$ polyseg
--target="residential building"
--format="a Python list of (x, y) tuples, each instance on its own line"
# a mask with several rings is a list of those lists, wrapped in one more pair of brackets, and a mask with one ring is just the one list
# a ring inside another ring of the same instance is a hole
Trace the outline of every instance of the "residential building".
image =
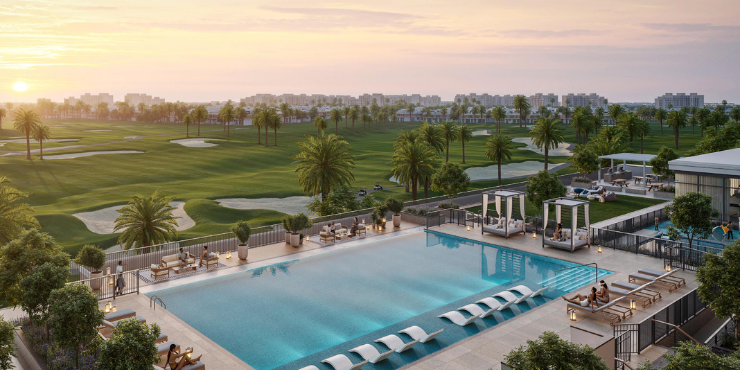
[(165, 99), (141, 93), (129, 93), (124, 96), (124, 101), (131, 105), (135, 107), (142, 103), (148, 106), (165, 103)]
[(483, 105), (487, 107), (500, 106), (513, 106), (513, 101), (517, 94), (512, 95), (508, 94), (502, 96), (498, 95), (490, 95), (486, 93), (482, 94), (471, 93), (469, 94), (456, 94), (454, 102), (461, 104), (467, 101), (469, 105), (470, 104), (478, 104)]
[(109, 104), (113, 104), (114, 100), (113, 95), (106, 93), (102, 93), (94, 95), (87, 93), (83, 94), (85, 95), (81, 95), (79, 99), (73, 98), (75, 97), (70, 97), (65, 99), (65, 103), (69, 103), (71, 105), (75, 105), (78, 100), (92, 106), (96, 106), (102, 102)]
[(656, 98), (655, 103), (656, 108), (661, 109), (668, 109), (669, 104), (673, 108), (678, 109), (682, 107), (691, 107), (704, 108), (704, 95), (700, 95), (696, 93), (688, 93), (690, 94), (680, 93), (675, 94), (667, 93)]
[(532, 95), (528, 98), (529, 103), (534, 110), (542, 106), (546, 106), (559, 107), (559, 99), (557, 95), (552, 93), (546, 94), (541, 93), (537, 93)]
[(608, 100), (605, 98), (594, 93), (587, 94), (583, 93), (576, 94), (570, 93), (566, 95), (562, 95), (561, 105), (569, 107), (590, 107), (594, 108), (598, 107), (607, 108), (608, 106)]
[(442, 104), (441, 98), (437, 95), (430, 95), (422, 96), (421, 94), (401, 95), (386, 95), (379, 93), (365, 93), (358, 97), (354, 97), (349, 95), (301, 94), (284, 94), (280, 95), (266, 94), (257, 94), (253, 96), (240, 99), (241, 102), (250, 105), (259, 104), (278, 105), (282, 103), (287, 103), (293, 106), (306, 106), (322, 104), (323, 105), (335, 103), (345, 105), (371, 105), (374, 100), (380, 107), (389, 104), (394, 105), (400, 102), (407, 104), (412, 104), (426, 106), (437, 106)]

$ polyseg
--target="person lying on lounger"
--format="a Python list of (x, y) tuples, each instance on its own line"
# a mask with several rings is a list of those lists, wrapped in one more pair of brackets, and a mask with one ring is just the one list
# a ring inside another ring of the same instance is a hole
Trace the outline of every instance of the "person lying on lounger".
[(552, 241), (560, 241), (562, 233), (562, 225), (559, 223), (558, 222), (556, 229), (552, 238), (549, 239)]
[(562, 296), (563, 299), (571, 303), (579, 305), (583, 307), (590, 307), (588, 306), (595, 307), (600, 307), (596, 298), (596, 288), (592, 286), (591, 292), (588, 296), (580, 295), (582, 294), (577, 294), (571, 298), (567, 298), (566, 296)]
[(183, 368), (188, 365), (194, 365), (199, 361), (202, 356), (192, 359), (188, 358), (187, 354), (189, 354), (193, 352), (191, 348), (187, 348), (185, 352), (181, 353), (176, 349), (176, 346), (173, 342), (170, 347), (167, 357), (167, 363), (164, 367), (169, 366), (173, 370), (178, 370)]
[(597, 292), (596, 293), (596, 299), (598, 302), (607, 303), (610, 301), (609, 293), (609, 289), (607, 285), (604, 280), (601, 280), (600, 283), (601, 285), (601, 289)]

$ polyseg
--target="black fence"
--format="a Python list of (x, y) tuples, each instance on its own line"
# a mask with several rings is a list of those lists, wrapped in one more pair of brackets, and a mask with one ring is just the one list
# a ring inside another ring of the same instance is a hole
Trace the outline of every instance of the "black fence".
[(651, 227), (655, 227), (655, 218), (657, 217), (659, 222), (668, 221), (669, 219), (663, 207), (656, 210), (647, 212), (621, 221), (616, 222), (608, 226), (600, 227), (600, 229), (619, 231), (627, 233), (631, 233)]
[(734, 335), (735, 327), (734, 323), (731, 319), (727, 319), (724, 325), (714, 332), (710, 338), (706, 340), (704, 344), (709, 347), (712, 352), (721, 355), (728, 355), (733, 353), (735, 344)]
[(630, 350), (632, 347), (631, 343), (632, 341), (631, 331), (625, 331), (619, 335), (615, 337), (615, 350), (616, 358), (622, 361), (617, 361), (618, 369), (620, 364), (624, 369), (624, 363), (627, 363), (631, 361), (631, 354)]
[[(114, 274), (106, 275), (98, 278), (86, 279), (69, 283), (70, 284), (83, 284), (88, 286), (93, 293), (97, 294), (99, 300), (112, 299), (112, 298), (130, 294), (138, 294), (140, 286), (139, 283), (139, 270), (128, 271), (121, 274), (120, 277)], [(118, 290), (119, 278), (123, 280), (124, 286), (122, 290)]]
[(692, 291), (680, 298), (657, 313), (649, 317), (637, 324), (614, 324), (614, 337), (617, 338), (628, 332), (631, 339), (627, 343), (629, 344), (617, 348), (616, 356), (619, 358), (627, 353), (640, 353), (649, 346), (674, 333), (676, 330), (672, 325), (679, 327), (687, 322), (708, 306), (707, 304), (702, 301), (695, 290)]

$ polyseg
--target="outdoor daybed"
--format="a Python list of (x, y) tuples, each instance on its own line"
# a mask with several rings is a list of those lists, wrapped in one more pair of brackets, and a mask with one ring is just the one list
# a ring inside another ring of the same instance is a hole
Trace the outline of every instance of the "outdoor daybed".
[[(585, 246), (590, 247), (589, 235), (588, 231), (590, 227), (590, 202), (578, 199), (558, 198), (543, 201), (543, 213), (544, 225), (542, 233), (542, 247), (549, 246), (558, 248), (568, 250), (572, 253), (574, 251)], [(547, 234), (548, 227), (549, 208), (550, 204), (555, 206), (556, 224), (561, 224), (562, 208), (569, 208), (571, 212), (571, 228), (562, 228), (562, 234), (558, 240), (552, 240)], [(584, 212), (585, 230), (578, 229), (578, 208), (583, 206)], [(571, 230), (576, 230), (575, 235), (572, 235)]]
[[(500, 190), (493, 192), (487, 192), (482, 194), (482, 209), (484, 217), (484, 225), (481, 229), (481, 233), (489, 233), (502, 236), (506, 238), (514, 234), (526, 232), (525, 215), (525, 193), (511, 190)], [(498, 216), (497, 222), (489, 224), (488, 209), (488, 202), (491, 195), (495, 201), (495, 209)], [(517, 197), (519, 201), (519, 212), (522, 219), (518, 220), (513, 218), (513, 206)], [(502, 214), (502, 199), (506, 204), (505, 215)]]

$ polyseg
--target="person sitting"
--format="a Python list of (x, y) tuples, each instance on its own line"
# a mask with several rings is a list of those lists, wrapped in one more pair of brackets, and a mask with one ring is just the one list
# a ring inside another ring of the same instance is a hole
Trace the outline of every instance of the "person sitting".
[(208, 258), (209, 253), (208, 252), (208, 246), (206, 245), (204, 245), (200, 257), (200, 259), (198, 267), (202, 267), (202, 266), (207, 258)]
[(202, 355), (196, 358), (192, 359), (188, 358), (187, 354), (194, 352), (191, 348), (186, 349), (186, 351), (181, 353), (176, 348), (176, 344), (172, 343), (170, 346), (167, 357), (165, 368), (168, 366), (173, 370), (179, 370), (183, 368), (188, 365), (195, 365), (200, 359)]
[(598, 302), (596, 298), (596, 288), (592, 286), (591, 292), (588, 296), (580, 295), (582, 294), (577, 294), (571, 298), (567, 298), (566, 296), (562, 296), (563, 299), (568, 302), (579, 305), (583, 307), (587, 307), (591, 306), (593, 311), (594, 306), (599, 307)]
[(604, 280), (600, 280), (601, 288), (597, 293), (596, 291), (596, 300), (603, 303), (607, 303), (610, 301), (609, 290), (608, 286), (605, 282)]
[(359, 221), (357, 217), (354, 217), (353, 224), (351, 228), (351, 235), (353, 236), (357, 235), (357, 233), (359, 229)]
[(187, 258), (188, 256), (186, 252), (184, 252), (184, 248), (181, 248), (179, 249), (178, 258), (182, 265), (187, 265)]
[(335, 222), (333, 221), (331, 221), (329, 229), (332, 234), (336, 234), (335, 226)]
[(549, 239), (552, 241), (560, 241), (562, 233), (562, 225), (559, 223), (558, 223), (555, 231), (552, 238)]

